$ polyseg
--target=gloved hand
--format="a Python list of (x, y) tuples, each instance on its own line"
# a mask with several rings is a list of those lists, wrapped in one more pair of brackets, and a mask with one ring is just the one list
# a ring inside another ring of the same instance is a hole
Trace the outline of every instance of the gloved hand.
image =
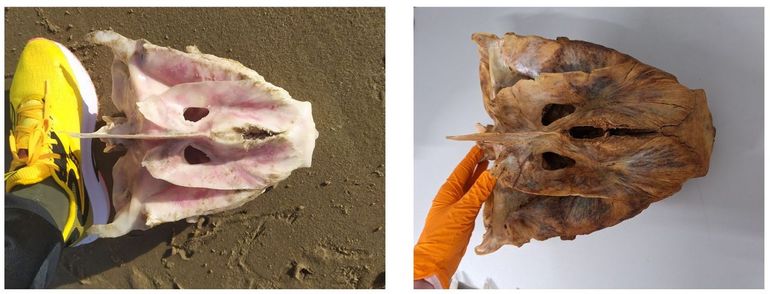
[(448, 288), (450, 279), (456, 270), (466, 250), (475, 223), (475, 219), (483, 203), (491, 193), (496, 180), (486, 169), (489, 161), (483, 160), (484, 152), (475, 145), (466, 156), (457, 166), (453, 172), (442, 186), (434, 199), (426, 220), (424, 228), (414, 250), (414, 281), (420, 280), (436, 275), (443, 288)]

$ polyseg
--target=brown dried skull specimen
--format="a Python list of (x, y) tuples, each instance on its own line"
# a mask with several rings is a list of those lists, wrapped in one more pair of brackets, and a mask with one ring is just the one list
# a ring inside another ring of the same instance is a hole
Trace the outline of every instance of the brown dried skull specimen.
[(480, 76), (484, 105), (495, 124), (480, 128), (477, 134), (450, 137), (450, 139), (476, 141), (485, 150), (487, 158), (496, 161), (492, 172), (498, 179), (492, 195), (487, 200), (483, 211), (486, 230), (482, 244), (476, 247), (476, 254), (488, 254), (507, 244), (521, 246), (532, 239), (543, 240), (559, 235), (564, 241), (614, 225), (638, 214), (653, 202), (663, 199), (678, 191), (687, 179), (707, 175), (715, 133), (704, 90), (690, 90), (677, 82), (676, 77), (609, 48), (587, 42), (570, 40), (562, 37), (552, 40), (536, 36), (520, 36), (509, 32), (502, 38), (486, 33), (473, 34), (480, 54)]

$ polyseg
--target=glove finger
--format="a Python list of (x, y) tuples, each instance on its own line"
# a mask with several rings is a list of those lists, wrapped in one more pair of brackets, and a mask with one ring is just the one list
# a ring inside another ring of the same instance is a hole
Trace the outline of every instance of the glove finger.
[(475, 168), (478, 164), (484, 157), (484, 153), (482, 149), (475, 145), (469, 150), (469, 151), (463, 159), (456, 167), (450, 176), (449, 175), (449, 180), (454, 180), (463, 184), (468, 181), (472, 174)]
[(477, 164), (484, 156), (484, 151), (474, 145), (462, 161), (458, 164), (442, 186), (434, 199), (434, 203), (442, 205), (454, 203), (461, 198), (465, 191), (464, 188), (469, 179), (472, 175)]
[(490, 162), (486, 160), (482, 160), (476, 167), (473, 173), (473, 174), (467, 182), (466, 182), (463, 190), (463, 194), (467, 193), (468, 191), (473, 185), (477, 180), (480, 175), (485, 171), (486, 171), (489, 163)]
[(496, 178), (487, 171), (484, 171), (479, 177), (475, 183), (471, 188), (456, 204), (458, 209), (476, 211), (472, 214), (474, 218), (483, 203), (489, 196), (491, 194), (496, 182)]

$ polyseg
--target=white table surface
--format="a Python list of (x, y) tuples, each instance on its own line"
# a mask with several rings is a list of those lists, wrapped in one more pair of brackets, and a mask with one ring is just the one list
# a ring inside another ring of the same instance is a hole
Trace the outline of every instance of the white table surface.
[(488, 277), (500, 288), (763, 288), (763, 13), (760, 9), (552, 8), (415, 8), (415, 192), (414, 239), (418, 238), (431, 201), (438, 188), (473, 143), (445, 140), (446, 135), (471, 133), (476, 122), (491, 123), (483, 108), (478, 77), (478, 58), (475, 44), (469, 39), (473, 32), (533, 34), (551, 38), (561, 36), (597, 43), (631, 55), (643, 62), (672, 73), (687, 87), (705, 89), (717, 133), (708, 176), (688, 181), (680, 192), (653, 205), (639, 215), (618, 225), (567, 241), (553, 239), (528, 243), (521, 248), (508, 245), (491, 255), (476, 256), (472, 248), (480, 243), (484, 228), (479, 217), (465, 257), (459, 266), (478, 286)]

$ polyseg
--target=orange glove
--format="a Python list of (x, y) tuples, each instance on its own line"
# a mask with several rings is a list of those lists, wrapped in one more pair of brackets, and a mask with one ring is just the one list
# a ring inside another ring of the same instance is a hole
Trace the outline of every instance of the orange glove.
[(480, 163), (485, 153), (475, 145), (466, 156), (457, 166), (453, 172), (442, 186), (434, 199), (433, 204), (428, 214), (423, 231), (414, 249), (414, 281), (421, 280), (436, 275), (444, 289), (448, 288), (450, 279), (456, 270), (466, 250), (477, 216), (482, 204), (491, 193), (496, 181), (486, 170), (488, 164), (486, 160)]

